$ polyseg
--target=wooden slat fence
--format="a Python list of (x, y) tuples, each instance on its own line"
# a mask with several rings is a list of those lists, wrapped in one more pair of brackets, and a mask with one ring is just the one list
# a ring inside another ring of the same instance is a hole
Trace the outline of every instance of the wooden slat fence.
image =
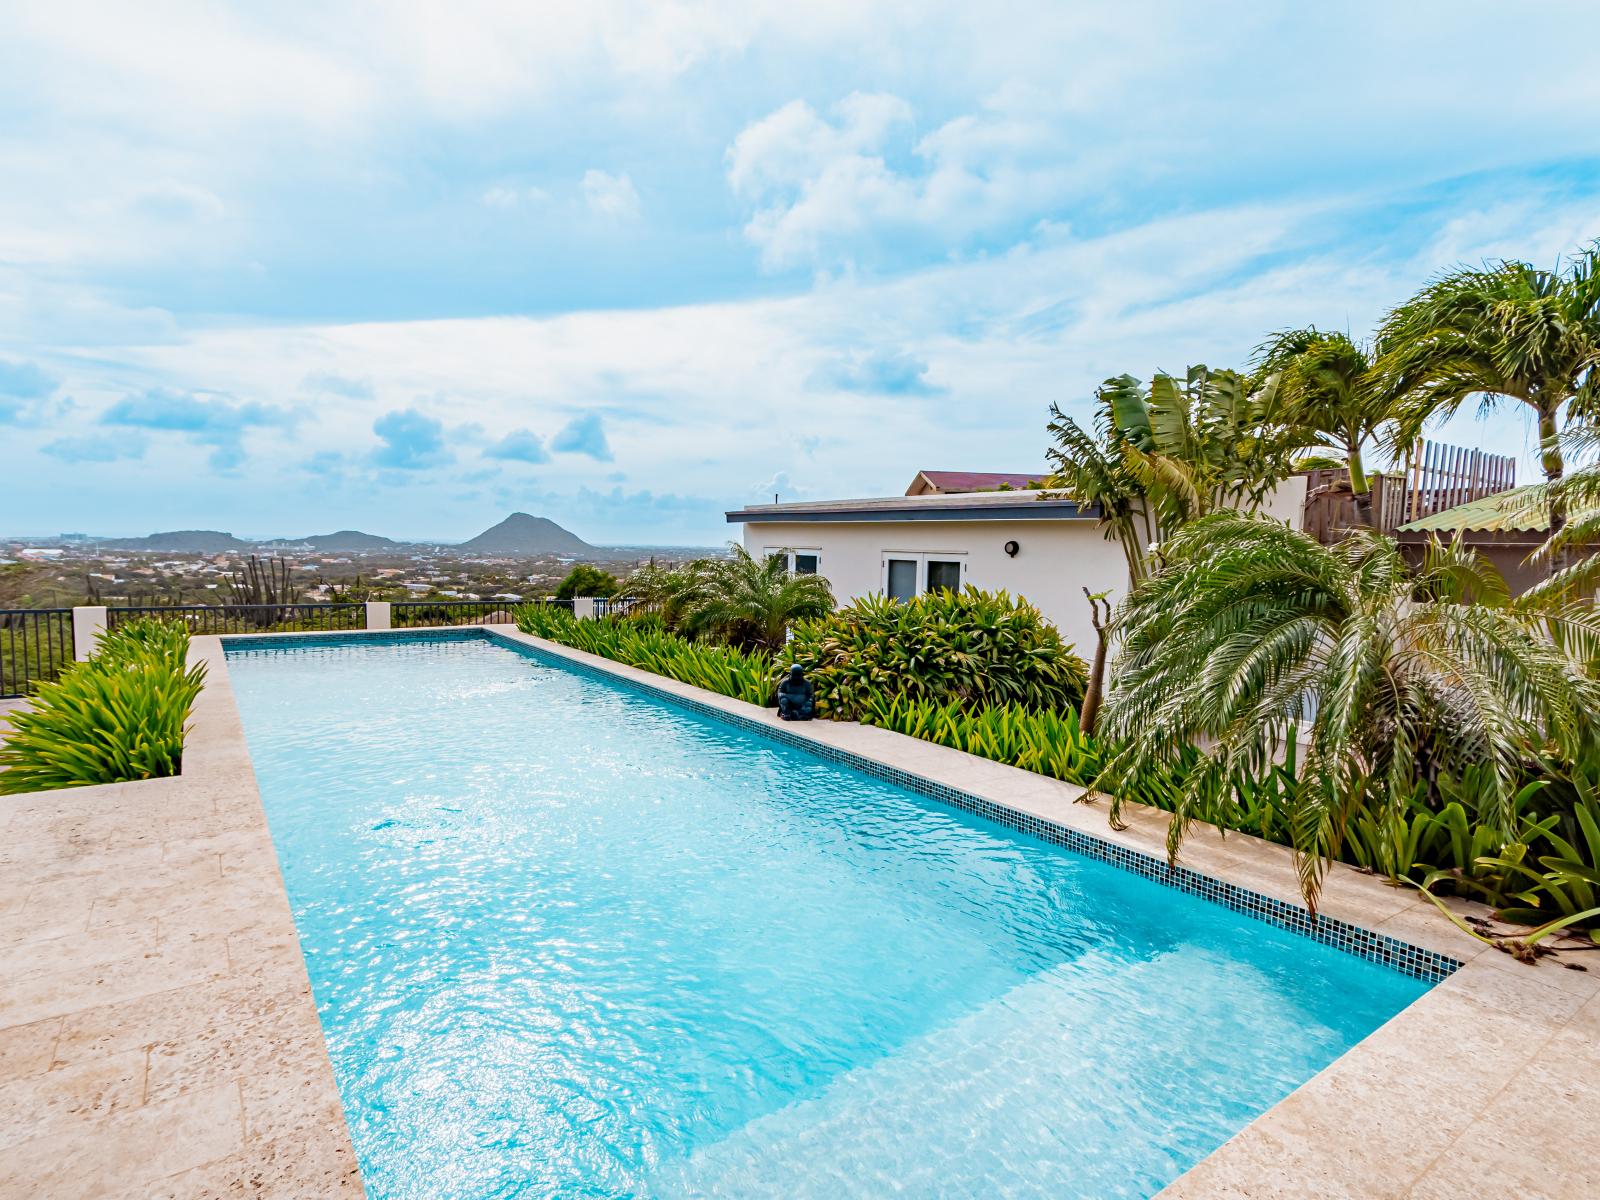
[[(1390, 534), (1405, 523), (1515, 487), (1515, 458), (1439, 443), (1418, 441), (1401, 472), (1372, 474), (1371, 481), (1373, 527)], [(1361, 524), (1354, 498), (1349, 489), (1348, 472), (1342, 468), (1321, 468), (1308, 471), (1304, 530), (1326, 545), (1338, 540), (1347, 529)]]

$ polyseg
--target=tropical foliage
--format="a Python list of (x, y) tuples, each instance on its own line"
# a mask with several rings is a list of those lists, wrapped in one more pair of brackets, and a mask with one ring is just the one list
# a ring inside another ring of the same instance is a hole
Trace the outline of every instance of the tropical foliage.
[(940, 589), (902, 602), (879, 596), (865, 597), (823, 619), (799, 622), (784, 657), (804, 667), (815, 688), (819, 714), (848, 719), (861, 718), (876, 699), (899, 696), (942, 704), (955, 701), (972, 706), (1018, 704), (1037, 710), (1076, 708), (1083, 696), (1087, 673), (1083, 662), (1034, 607), (1003, 592), (991, 593), (969, 587), (959, 592)]
[(1099, 506), (1101, 526), (1122, 546), (1132, 580), (1140, 580), (1148, 574), (1151, 550), (1192, 519), (1223, 507), (1255, 512), (1267, 501), (1276, 486), (1295, 472), (1309, 435), (1293, 423), (1276, 374), (1255, 380), (1238, 372), (1195, 366), (1182, 379), (1159, 373), (1147, 388), (1129, 374), (1106, 380), (1097, 391), (1094, 430), (1086, 430), (1054, 405), (1049, 429), (1054, 443), (1047, 452), (1055, 473), (1047, 486), (1086, 506)]
[(610, 617), (599, 620), (578, 620), (561, 608), (545, 605), (523, 605), (514, 610), (517, 627), (523, 632), (724, 695), (765, 706), (770, 701), (775, 685), (773, 664), (770, 656), (718, 645), (695, 643), (643, 622)]
[(1427, 419), (1454, 412), (1467, 398), (1478, 395), (1486, 406), (1507, 398), (1529, 406), (1537, 418), (1545, 477), (1553, 482), (1564, 474), (1559, 419), (1564, 405), (1580, 422), (1591, 423), (1600, 415), (1600, 246), (1586, 248), (1557, 270), (1543, 270), (1524, 262), (1504, 261), (1444, 273), (1390, 313), (1379, 330), (1380, 366), (1393, 393), (1406, 397), (1402, 432), (1413, 435)]
[(698, 572), (698, 584), (689, 595), (681, 626), (692, 636), (709, 636), (735, 644), (774, 651), (782, 647), (793, 622), (821, 617), (833, 610), (834, 602), (828, 582), (819, 575), (790, 573), (784, 554), (756, 558), (736, 543), (730, 545), (727, 559), (707, 560)]
[(1591, 605), (1556, 600), (1539, 606), (1512, 600), (1499, 574), (1469, 551), (1435, 545), (1415, 573), (1391, 540), (1360, 530), (1332, 548), (1269, 520), (1219, 512), (1195, 522), (1163, 546), (1161, 570), (1133, 593), (1117, 617), (1123, 646), (1100, 730), (1119, 745), (1099, 781), (1117, 804), (1123, 784), (1144, 774), (1175, 771), (1198, 741), (1208, 750), (1186, 774), (1169, 831), (1174, 854), (1189, 821), (1235, 777), (1261, 777), (1298, 732), (1308, 743), (1287, 816), (1290, 839), (1298, 853), (1306, 899), (1314, 904), (1326, 862), (1341, 855), (1348, 829), (1364, 812), (1386, 820), (1429, 770), (1458, 774), (1476, 766), (1488, 791), (1482, 820), (1509, 839), (1514, 825), (1513, 798), (1530, 754), (1546, 747), (1575, 762), (1595, 737), (1600, 688), (1585, 669), (1600, 648), (1600, 624)]
[(1377, 369), (1372, 352), (1344, 334), (1307, 328), (1279, 331), (1258, 348), (1256, 378), (1260, 387), (1276, 378), (1290, 423), (1310, 438), (1313, 447), (1337, 452), (1348, 471), (1350, 486), (1364, 523), (1371, 524), (1370, 484), (1363, 457), (1364, 449), (1386, 440), (1393, 444), (1399, 401), (1390, 381)]
[(730, 543), (726, 557), (698, 559), (675, 568), (646, 567), (630, 576), (626, 590), (638, 600), (638, 611), (659, 614), (668, 627), (695, 639), (708, 639), (755, 649), (774, 651), (783, 645), (793, 622), (824, 616), (835, 606), (828, 582), (818, 575), (791, 573), (784, 553), (757, 558), (736, 543)]
[(179, 772), (186, 722), (204, 681), (204, 666), (186, 667), (188, 633), (182, 624), (151, 619), (130, 622), (103, 637), (91, 660), (71, 666), (57, 681), (40, 685), (29, 710), (11, 714), (5, 739), (0, 744), (0, 793), (7, 794), (171, 776)]
[(1080, 785), (1092, 784), (1100, 768), (1100, 750), (1092, 737), (1081, 731), (1075, 709), (1039, 710), (1016, 704), (972, 706), (958, 699), (940, 704), (932, 699), (914, 699), (902, 693), (870, 697), (860, 716), (861, 722)]

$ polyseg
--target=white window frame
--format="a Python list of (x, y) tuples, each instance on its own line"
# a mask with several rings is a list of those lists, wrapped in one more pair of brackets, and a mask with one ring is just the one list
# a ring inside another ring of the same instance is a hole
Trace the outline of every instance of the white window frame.
[(969, 562), (967, 552), (913, 551), (883, 550), (880, 556), (880, 589), (883, 595), (889, 595), (889, 564), (891, 560), (916, 562), (916, 579), (915, 594), (920, 596), (928, 593), (928, 561), (948, 562), (952, 561), (960, 563), (960, 586), (965, 587), (968, 582)]
[(800, 547), (765, 547), (762, 553), (763, 561), (773, 556), (783, 556), (785, 561), (785, 568), (791, 575), (795, 573), (795, 556), (801, 554), (813, 556), (816, 560), (816, 574), (821, 576), (823, 557), (820, 548)]

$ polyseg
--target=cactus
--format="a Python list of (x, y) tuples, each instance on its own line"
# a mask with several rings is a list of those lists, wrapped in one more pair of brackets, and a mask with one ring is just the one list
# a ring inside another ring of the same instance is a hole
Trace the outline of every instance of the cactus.
[(252, 554), (242, 567), (231, 571), (232, 604), (262, 606), (252, 610), (245, 619), (249, 624), (262, 628), (267, 628), (291, 616), (289, 609), (299, 594), (292, 581), (292, 569), (288, 561), (280, 557), (264, 561)]

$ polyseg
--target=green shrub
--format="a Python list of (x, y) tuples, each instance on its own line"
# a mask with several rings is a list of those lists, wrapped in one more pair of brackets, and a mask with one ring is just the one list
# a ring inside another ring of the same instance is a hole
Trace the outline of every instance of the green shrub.
[(92, 659), (69, 668), (56, 682), (40, 685), (31, 710), (11, 715), (9, 733), (0, 745), (0, 795), (170, 776), (179, 772), (187, 719), (204, 681), (204, 665), (186, 669), (188, 634), (182, 625), (150, 619), (130, 623), (103, 636)]
[(904, 602), (876, 596), (863, 598), (825, 617), (798, 623), (782, 659), (803, 665), (816, 688), (819, 714), (859, 720), (875, 701), (898, 696), (944, 704), (958, 701), (968, 707), (1018, 705), (1035, 710), (1077, 709), (1086, 684), (1086, 665), (1035, 608), (1002, 592), (988, 593), (969, 587), (958, 593), (941, 589)]
[(546, 605), (523, 605), (514, 611), (518, 628), (524, 632), (714, 692), (764, 706), (770, 702), (775, 686), (772, 660), (768, 656), (715, 645), (693, 643), (646, 623), (623, 617), (580, 621), (562, 609)]
[(619, 581), (611, 574), (589, 564), (574, 565), (558, 586), (555, 599), (568, 600), (578, 597), (610, 597), (616, 594), (620, 586)]

